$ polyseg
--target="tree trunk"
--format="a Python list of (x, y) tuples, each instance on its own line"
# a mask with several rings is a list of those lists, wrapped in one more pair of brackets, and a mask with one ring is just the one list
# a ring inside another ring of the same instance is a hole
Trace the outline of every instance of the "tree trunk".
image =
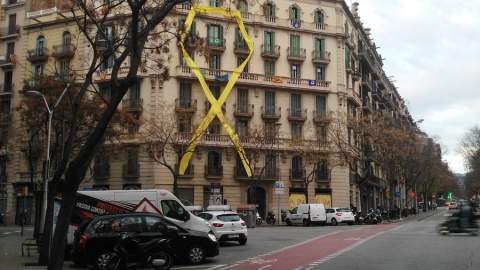
[(38, 261), (39, 265), (48, 265), (50, 258), (50, 250), (52, 235), (53, 220), (54, 204), (54, 198), (57, 193), (59, 181), (51, 181), (48, 186), (49, 187), (48, 194), (47, 203), (47, 207), (45, 217), (45, 222), (43, 230), (40, 253)]

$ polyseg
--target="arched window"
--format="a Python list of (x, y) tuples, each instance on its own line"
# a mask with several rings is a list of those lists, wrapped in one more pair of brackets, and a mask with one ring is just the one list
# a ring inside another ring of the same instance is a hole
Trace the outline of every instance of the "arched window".
[(349, 26), (348, 22), (345, 22), (345, 26), (344, 24), (345, 30), (345, 34), (349, 34)]
[(36, 47), (36, 55), (38, 56), (47, 54), (46, 53), (46, 40), (44, 36), (40, 36), (37, 38)]
[(241, 0), (239, 3), (239, 7), (238, 8), (241, 13), (244, 14), (248, 13), (248, 4), (245, 0)]
[(276, 16), (275, 12), (276, 8), (274, 3), (269, 2), (267, 4), (266, 2), (264, 9), (266, 18), (273, 18)]
[(62, 37), (63, 43), (63, 45), (66, 46), (70, 46), (71, 42), (71, 36), (70, 32), (67, 31), (63, 33), (63, 39)]
[(318, 23), (323, 24), (324, 22), (324, 15), (322, 11), (320, 10), (316, 10), (314, 19), (315, 23)]
[(289, 16), (291, 20), (300, 21), (300, 13), (301, 11), (299, 7), (297, 6), (291, 6), (290, 8), (290, 12)]

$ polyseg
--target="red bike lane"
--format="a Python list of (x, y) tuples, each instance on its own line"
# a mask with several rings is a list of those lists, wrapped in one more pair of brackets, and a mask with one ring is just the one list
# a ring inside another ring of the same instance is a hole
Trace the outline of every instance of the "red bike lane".
[(359, 229), (334, 233), (319, 237), (312, 240), (279, 250), (271, 253), (246, 260), (234, 265), (228, 266), (221, 269), (238, 270), (249, 270), (256, 269), (260, 270), (264, 269), (287, 270), (295, 269), (302, 266), (309, 265), (315, 265), (319, 264), (323, 261), (330, 259), (361, 244), (382, 233), (394, 230), (402, 226), (402, 224), (380, 224), (382, 225), (369, 226), (363, 227)]

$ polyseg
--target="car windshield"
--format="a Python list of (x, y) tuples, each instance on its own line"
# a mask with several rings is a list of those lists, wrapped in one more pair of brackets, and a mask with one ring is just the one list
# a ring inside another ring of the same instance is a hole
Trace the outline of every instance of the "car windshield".
[(338, 207), (337, 212), (350, 212), (350, 210), (346, 208), (339, 208)]
[(240, 221), (240, 217), (236, 214), (224, 214), (222, 215), (218, 215), (217, 218), (222, 221), (227, 222), (236, 221)]

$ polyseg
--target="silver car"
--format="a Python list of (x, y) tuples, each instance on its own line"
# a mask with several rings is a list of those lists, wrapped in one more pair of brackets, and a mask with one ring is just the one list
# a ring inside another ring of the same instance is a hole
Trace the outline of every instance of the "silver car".
[(245, 245), (247, 241), (248, 233), (246, 225), (246, 222), (242, 220), (238, 214), (232, 211), (207, 211), (199, 214), (197, 216), (206, 220), (211, 224), (212, 230), (214, 234), (218, 241), (238, 241), (241, 245)]

